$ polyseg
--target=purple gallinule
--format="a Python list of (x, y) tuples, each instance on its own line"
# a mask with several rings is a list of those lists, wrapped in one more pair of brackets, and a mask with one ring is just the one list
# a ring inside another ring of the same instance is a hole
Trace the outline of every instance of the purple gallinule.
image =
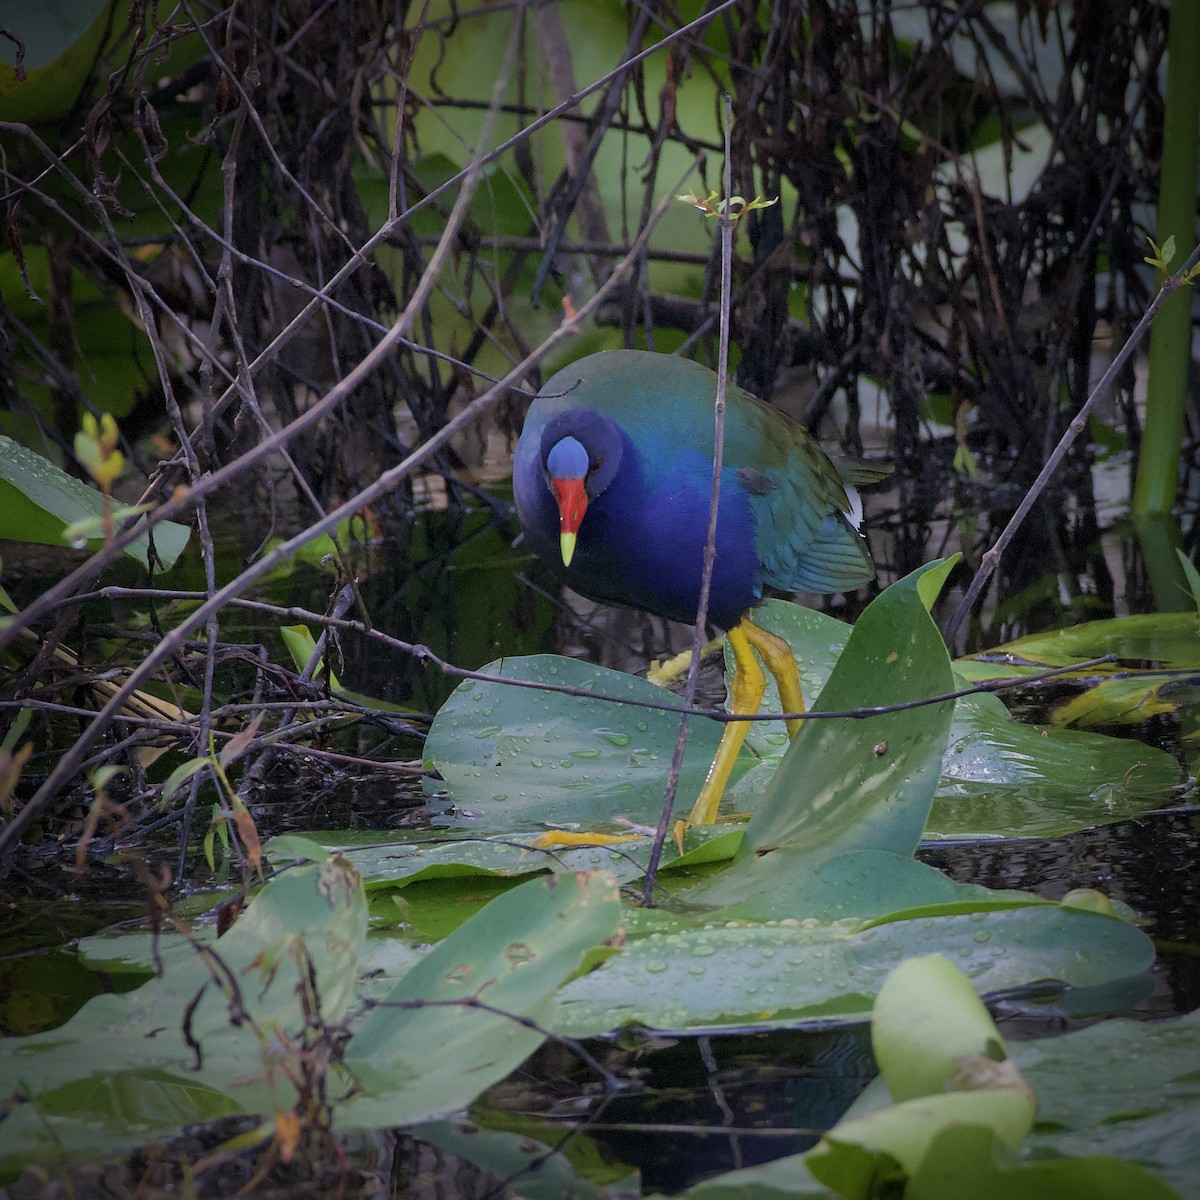
[[(609, 351), (588, 356), (559, 371), (539, 392), (529, 410), (514, 458), (514, 493), (521, 526), (531, 547), (570, 588), (593, 600), (636, 607), (678, 621), (696, 621), (711, 494), (716, 373), (689, 360), (641, 351)], [(776, 679), (784, 712), (804, 711), (798, 668), (787, 643), (748, 619), (765, 588), (826, 593), (854, 588), (874, 578), (874, 570), (857, 522), (861, 511), (853, 484), (876, 481), (891, 470), (882, 464), (832, 461), (802, 427), (739, 388), (727, 388), (723, 466), (708, 619), (726, 632), (736, 663), (730, 690), (731, 713), (756, 713), (767, 683), (755, 652)], [(731, 721), (726, 728), (702, 792), (690, 814), (689, 824), (712, 823), (748, 725)], [(790, 736), (799, 729), (799, 719), (788, 722)]]

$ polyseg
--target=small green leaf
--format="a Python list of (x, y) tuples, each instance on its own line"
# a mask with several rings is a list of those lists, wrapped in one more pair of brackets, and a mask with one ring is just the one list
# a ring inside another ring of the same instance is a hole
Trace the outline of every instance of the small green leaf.
[[(69, 475), (48, 460), (0, 434), (0, 538), (61, 547), (64, 530), (75, 522), (103, 519), (103, 498), (99, 492)], [(190, 532), (186, 526), (173, 522), (160, 522), (154, 529), (155, 548), (166, 569), (172, 567), (187, 544)], [(143, 533), (126, 548), (125, 553), (148, 566), (148, 537)], [(101, 538), (90, 537), (87, 545), (94, 549), (103, 543)]]
[(876, 1060), (894, 1102), (966, 1088), (1009, 1087), (1024, 1091), (1029, 1107), (1029, 1122), (1022, 1134), (1033, 1124), (1033, 1097), (1017, 1073), (1007, 1066), (1007, 1046), (967, 977), (940, 954), (910, 958), (894, 970), (880, 991), (872, 1012), (872, 1042)]
[(342, 1126), (391, 1125), (453, 1113), (522, 1062), (543, 1039), (537, 1024), (550, 1017), (549, 998), (579, 965), (586, 951), (617, 933), (622, 913), (613, 876), (600, 871), (535, 879), (492, 900), (485, 909), (436, 946), (405, 974), (386, 1000), (363, 1019), (346, 1048), (345, 1061), (365, 1092), (341, 1110)]
[(1181, 548), (1177, 548), (1176, 552), (1180, 560), (1193, 600), (1199, 614), (1200, 612), (1200, 572), (1188, 556)]
[[(104, 519), (102, 514), (83, 518), (68, 525), (62, 530), (61, 540), (69, 545), (103, 538)], [(148, 504), (133, 506), (114, 505), (109, 518), (112, 525), (115, 529), (128, 518), (152, 511), (155, 506)]]
[[(290, 626), (281, 626), (279, 631), (298, 671), (304, 669), (309, 663), (316, 648), (316, 642), (307, 626), (299, 624)], [(330, 690), (336, 694), (342, 691), (340, 682), (335, 674), (329, 669), (329, 680)]]
[(116, 776), (126, 772), (128, 768), (121, 766), (110, 765), (100, 767), (89, 775), (89, 781), (94, 791), (98, 792), (104, 789), (111, 780)]
[[(330, 857), (330, 851), (311, 838), (298, 834), (281, 834), (268, 839), (263, 846), (263, 854), (273, 862), (282, 863), (290, 860), (309, 862), (324, 861)], [(356, 870), (359, 864), (355, 863)]]
[(210, 763), (207, 758), (193, 758), (175, 768), (163, 783), (160, 801), (160, 805), (165, 808), (177, 791), (195, 775)]
[(977, 458), (966, 443), (959, 443), (954, 454), (952, 464), (953, 470), (958, 474), (963, 475), (973, 480), (978, 479), (980, 474)]

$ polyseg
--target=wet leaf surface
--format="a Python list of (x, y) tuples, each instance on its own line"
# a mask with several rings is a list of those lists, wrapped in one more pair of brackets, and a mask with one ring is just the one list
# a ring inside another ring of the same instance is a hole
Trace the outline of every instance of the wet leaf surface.
[(561, 1009), (554, 1028), (575, 1037), (590, 1036), (630, 1022), (665, 1031), (777, 1026), (866, 1019), (882, 982), (899, 962), (914, 955), (941, 952), (963, 970), (981, 994), (1007, 991), (1044, 979), (1085, 987), (1146, 970), (1154, 957), (1150, 941), (1139, 931), (1113, 918), (1037, 904), (1024, 908), (899, 920), (864, 929), (853, 922), (829, 924), (792, 918), (770, 923), (726, 922), (706, 928), (654, 934), (633, 942), (594, 972), (567, 985), (560, 994)]
[[(458, 812), (457, 826), (480, 833), (503, 832), (515, 834), (544, 831), (548, 826), (622, 831), (613, 822), (620, 818), (642, 823), (658, 820), (680, 717), (650, 708), (625, 706), (585, 695), (572, 695), (470, 680), (457, 688), (435, 719), (426, 744), (426, 757), (439, 771)], [(675, 697), (645, 680), (554, 655), (537, 655), (492, 663), (483, 670), (506, 678), (580, 689), (583, 693), (675, 704)], [(720, 723), (693, 715), (678, 792), (680, 808), (690, 806), (701, 787), (721, 735)]]
[(391, 993), (358, 1024), (345, 1052), (345, 1062), (364, 1092), (339, 1109), (338, 1121), (345, 1127), (400, 1124), (445, 1115), (464, 1107), (484, 1088), (517, 1067), (540, 1043), (544, 1035), (538, 1026), (550, 1013), (550, 999), (564, 979), (578, 968), (585, 952), (619, 932), (621, 907), (613, 878), (602, 872), (535, 879), (493, 900), (484, 912), (449, 936), (407, 971)]

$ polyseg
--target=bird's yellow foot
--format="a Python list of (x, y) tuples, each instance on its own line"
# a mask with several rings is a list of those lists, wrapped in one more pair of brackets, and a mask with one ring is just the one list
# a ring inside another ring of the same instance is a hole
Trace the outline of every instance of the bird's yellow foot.
[(644, 833), (634, 832), (623, 834), (605, 834), (590, 832), (574, 832), (563, 830), (549, 830), (530, 839), (530, 847), (536, 849), (546, 849), (558, 847), (602, 846), (642, 839), (646, 836)]
[(675, 822), (672, 831), (672, 841), (680, 855), (684, 854), (684, 838), (687, 830), (693, 826), (690, 820), (679, 819)]
[[(766, 686), (766, 676), (759, 658), (776, 679), (781, 703), (785, 712), (800, 713), (805, 710), (798, 669), (790, 647), (785, 640), (756, 625), (746, 617), (726, 635), (733, 654), (735, 667), (730, 686), (729, 707), (731, 715), (749, 715), (757, 712)], [(727, 725), (702, 790), (687, 819), (676, 821), (672, 830), (672, 840), (680, 854), (684, 853), (684, 837), (689, 827), (717, 823), (719, 805), (748, 729), (747, 722), (730, 721)], [(606, 834), (550, 830), (532, 839), (531, 847), (539, 849), (581, 846), (604, 846), (651, 836), (652, 830), (641, 829), (626, 834)], [(663, 665), (660, 671), (664, 673), (685, 668), (690, 655), (685, 653)], [(787, 722), (789, 736), (795, 736), (802, 722), (795, 718)]]
[[(652, 664), (647, 671), (646, 677), (648, 681), (663, 687), (670, 687), (685, 676), (690, 665), (692, 654), (690, 648), (664, 660)], [(705, 658), (720, 649), (721, 639), (717, 638), (709, 641), (701, 648), (701, 659)]]

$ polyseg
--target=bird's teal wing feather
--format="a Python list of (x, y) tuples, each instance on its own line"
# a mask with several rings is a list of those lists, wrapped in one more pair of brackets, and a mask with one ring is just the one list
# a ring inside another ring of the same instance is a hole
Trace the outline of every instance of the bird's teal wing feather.
[(822, 593), (852, 589), (870, 581), (875, 575), (861, 534), (839, 513), (826, 515), (816, 538), (791, 565), (787, 584), (774, 584), (789, 590), (808, 591)]
[(853, 508), (846, 483), (835, 464), (801, 426), (742, 391), (729, 395), (737, 416), (726, 452), (729, 460), (754, 455), (755, 469), (742, 475), (742, 483), (750, 493), (756, 521), (755, 547), (762, 565), (763, 582), (784, 590), (830, 592), (857, 587), (873, 578), (874, 572), (864, 540), (847, 518)]

